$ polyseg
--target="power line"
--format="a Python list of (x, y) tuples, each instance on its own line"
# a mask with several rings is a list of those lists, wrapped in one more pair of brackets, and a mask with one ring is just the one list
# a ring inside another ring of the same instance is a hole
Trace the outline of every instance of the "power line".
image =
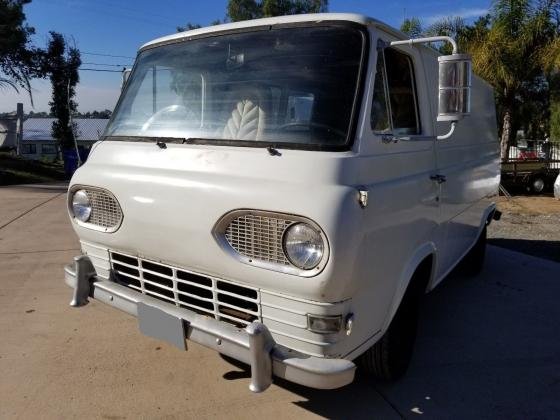
[[(80, 5), (76, 3), (71, 6), (72, 9), (80, 10), (91, 13), (98, 14), (104, 17), (105, 19), (110, 18), (121, 20), (125, 19), (154, 25), (159, 27), (171, 25), (171, 21), (167, 21), (164, 23), (160, 18), (159, 21), (152, 20), (145, 17), (131, 16), (130, 13), (117, 14), (113, 13), (107, 13), (106, 7), (102, 10), (95, 7), (89, 7), (85, 5)], [(46, 3), (52, 6), (58, 7), (62, 7), (65, 9), (69, 8), (65, 1), (59, 0), (51, 0), (51, 2)]]
[(131, 64), (114, 64), (102, 63), (86, 62), (82, 62), (82, 64), (99, 66), (118, 67), (125, 67), (133, 65)]
[[(114, 4), (114, 1), (110, 0), (109, 1), (105, 0), (97, 0), (97, 3), (104, 3), (107, 7), (115, 9), (119, 9), (127, 13), (134, 13), (138, 15), (145, 16), (143, 13), (136, 8), (133, 8)], [(167, 22), (174, 22), (177, 18), (176, 16), (172, 16), (157, 14), (150, 10), (147, 14), (151, 17), (159, 18)]]
[(90, 52), (80, 51), (81, 54), (85, 55), (102, 56), (107, 57), (126, 58), (135, 59), (136, 57), (127, 56), (119, 55), (106, 54), (100, 53), (96, 53)]
[(77, 70), (82, 71), (86, 71), (103, 72), (109, 72), (122, 73), (122, 71), (120, 70), (101, 69), (86, 68), (80, 68)]

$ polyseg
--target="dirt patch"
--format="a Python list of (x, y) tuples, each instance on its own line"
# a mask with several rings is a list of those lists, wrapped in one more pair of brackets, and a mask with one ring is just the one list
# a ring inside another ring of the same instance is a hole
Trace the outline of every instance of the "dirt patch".
[(535, 256), (560, 262), (560, 201), (552, 197), (518, 196), (507, 199), (501, 196), (497, 203), (498, 210), (503, 213), (500, 221), (493, 221), (488, 230), (489, 243)]
[(507, 199), (500, 195), (497, 204), (500, 211), (514, 215), (560, 215), (560, 200), (557, 200), (552, 197), (544, 196), (518, 196)]

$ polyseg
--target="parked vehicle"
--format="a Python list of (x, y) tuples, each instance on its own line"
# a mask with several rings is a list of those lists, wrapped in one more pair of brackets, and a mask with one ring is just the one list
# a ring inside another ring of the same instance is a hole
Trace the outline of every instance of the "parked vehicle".
[[(158, 39), (142, 47), (102, 140), (95, 145), (86, 164), (77, 170), (69, 186), (68, 207), (72, 224), (80, 240), (82, 252), (65, 270), (67, 284), (74, 288), (72, 306), (82, 306), (91, 297), (138, 317), (140, 331), (185, 349), (189, 339), (251, 366), (251, 390), (259, 392), (270, 386), (273, 375), (313, 388), (336, 388), (352, 382), (357, 362), (372, 375), (392, 380), (405, 373), (413, 348), (420, 298), (436, 287), (462, 259), (474, 274), (483, 266), (487, 224), (492, 220), (500, 176), (493, 89), (482, 80), (471, 76), (469, 56), (458, 53), (454, 41), (446, 37), (406, 40), (402, 33), (376, 20), (354, 14), (321, 14), (271, 18), (203, 28)], [(429, 41), (450, 41), (454, 46), (454, 55), (442, 56), (424, 44)]]
[(545, 140), (523, 140), (527, 145), (520, 147), (511, 146), (508, 158), (502, 163), (501, 170), (501, 176), (502, 182), (506, 187), (515, 186), (523, 187), (528, 192), (539, 194), (545, 191), (546, 188), (550, 189), (560, 171), (560, 146)]
[(556, 178), (553, 189), (554, 191), (554, 196), (556, 199), (560, 199), (560, 173)]

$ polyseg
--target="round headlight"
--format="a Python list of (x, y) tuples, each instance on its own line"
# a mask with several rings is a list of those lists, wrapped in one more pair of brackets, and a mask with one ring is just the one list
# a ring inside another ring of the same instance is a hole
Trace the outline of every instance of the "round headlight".
[(85, 190), (79, 190), (74, 193), (72, 200), (72, 210), (75, 218), (83, 222), (87, 222), (91, 215), (92, 209), (90, 201)]
[(309, 270), (315, 268), (320, 262), (323, 257), (324, 251), (324, 243), (320, 233), (316, 229), (305, 223), (297, 223), (288, 228), (284, 235), (283, 242), (285, 253), (290, 262), (300, 269)]

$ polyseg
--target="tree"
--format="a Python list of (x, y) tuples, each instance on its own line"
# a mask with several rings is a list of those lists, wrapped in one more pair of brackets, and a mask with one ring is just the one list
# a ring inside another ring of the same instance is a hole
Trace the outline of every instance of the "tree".
[(71, 114), (77, 110), (77, 104), (73, 99), (75, 95), (75, 88), (79, 80), (79, 76), (78, 69), (81, 64), (80, 52), (75, 46), (71, 47), (67, 46), (67, 42), (61, 34), (54, 32), (50, 32), (50, 38), (43, 65), (49, 75), (52, 87), (52, 101), (49, 102), (51, 113), (56, 119), (53, 123), (52, 128), (52, 134), (61, 149), (74, 148), (74, 127), (71, 126), (70, 121)]
[(238, 21), (249, 20), (255, 19), (263, 17), (261, 4), (254, 0), (229, 0), (227, 7), (227, 15), (230, 20), (234, 22)]
[(550, 9), (546, 7), (535, 5), (529, 0), (499, 0), (494, 2), (488, 30), (476, 32), (468, 42), (467, 50), (473, 57), (473, 67), (478, 74), (494, 86), (497, 101), (501, 108), (501, 160), (507, 159), (510, 144), (514, 137), (514, 119), (515, 111), (526, 97), (525, 87), (539, 77), (543, 76), (545, 68), (543, 57), (548, 56), (555, 34), (551, 22)]
[[(474, 72), (490, 83), (494, 88), (498, 115), (500, 120), (500, 154), (502, 159), (506, 159), (510, 145), (518, 128), (523, 128), (527, 134), (543, 137), (548, 130), (550, 113), (549, 96), (551, 92), (549, 77), (560, 64), (560, 43), (558, 33), (559, 25), (554, 23), (553, 12), (558, 0), (544, 0), (538, 3), (530, 0), (496, 0), (489, 15), (481, 17), (471, 25), (466, 25), (462, 19), (453, 17), (442, 19), (421, 31), (421, 35), (448, 35), (457, 39), (460, 50), (469, 53), (472, 57)], [(451, 47), (442, 43), (438, 50), (445, 54), (451, 53)]]
[(401, 25), (400, 30), (407, 35), (412, 38), (420, 38), (423, 34), (423, 30), (421, 22), (418, 18), (414, 17), (405, 19)]
[(260, 1), (254, 0), (229, 0), (227, 8), (227, 15), (230, 20), (234, 22), (255, 19), (265, 17), (311, 13), (319, 13), (328, 11), (328, 0), (264, 0)]
[(42, 51), (31, 46), (30, 39), (35, 32), (34, 28), (29, 26), (25, 23), (26, 17), (23, 11), (23, 6), (31, 2), (31, 0), (0, 0), (0, 88), (11, 87), (17, 91), (21, 88), (28, 92), (30, 99), (33, 104), (30, 82), (31, 77), (44, 77), (38, 64), (42, 55)]
[(190, 22), (189, 22), (184, 26), (177, 26), (177, 32), (182, 32), (197, 29), (202, 28), (202, 25), (198, 24), (194, 24)]
[[(229, 0), (226, 10), (227, 16), (223, 21), (219, 20), (212, 21), (210, 25), (218, 25), (229, 21), (234, 22), (256, 19), (266, 17), (300, 14), (311, 13), (320, 13), (328, 11), (328, 0), (263, 0), (259, 1), (255, 0)], [(184, 26), (178, 26), (176, 31), (181, 32), (201, 28), (201, 24), (194, 24), (189, 22)]]
[(550, 140), (556, 142), (560, 142), (560, 72), (556, 72), (552, 74), (549, 81), (551, 94), (550, 97), (550, 124), (549, 122), (550, 130)]
[[(198, 24), (194, 24), (190, 22), (189, 22), (184, 26), (179, 26), (176, 28), (178, 32), (182, 32), (197, 29), (202, 28), (202, 25)], [(210, 23), (210, 26), (221, 25), (219, 24), (226, 23), (226, 20), (222, 21), (220, 19), (216, 19)]]
[(554, 1), (551, 7), (551, 12), (553, 24), (557, 35), (552, 41), (547, 53), (543, 57), (549, 76), (548, 81), (550, 88), (550, 103), (549, 108), (550, 120), (549, 124), (550, 130), (550, 139), (551, 141), (560, 143), (560, 55), (560, 38), (558, 35), (560, 32), (560, 1)]

